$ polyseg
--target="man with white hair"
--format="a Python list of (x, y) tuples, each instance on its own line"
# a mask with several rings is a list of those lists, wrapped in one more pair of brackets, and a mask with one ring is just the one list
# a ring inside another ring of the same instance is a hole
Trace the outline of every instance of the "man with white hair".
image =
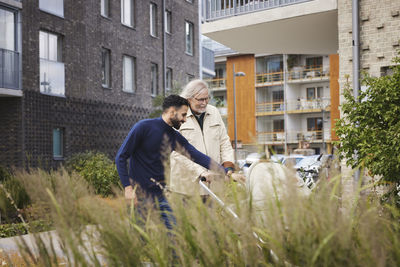
[[(182, 97), (188, 100), (190, 107), (187, 113), (186, 122), (181, 125), (179, 131), (189, 142), (192, 145), (201, 152), (207, 155), (218, 163), (223, 165), (227, 174), (230, 175), (234, 170), (234, 153), (221, 116), (217, 108), (208, 104), (210, 99), (208, 86), (203, 80), (193, 80), (186, 85), (181, 94)], [(198, 177), (206, 177), (208, 181), (212, 180), (213, 173), (176, 152), (171, 153), (171, 164), (170, 187), (173, 192), (179, 193), (187, 196), (202, 195), (207, 194), (200, 190), (199, 186), (196, 182)]]

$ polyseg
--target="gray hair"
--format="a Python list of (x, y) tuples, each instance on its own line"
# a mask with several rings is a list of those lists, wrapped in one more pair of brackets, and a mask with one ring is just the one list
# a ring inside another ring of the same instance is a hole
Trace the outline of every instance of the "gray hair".
[(189, 82), (184, 88), (180, 95), (182, 97), (187, 99), (192, 98), (193, 98), (197, 95), (204, 90), (208, 90), (207, 91), (209, 95), (209, 91), (207, 83), (202, 80), (198, 79), (197, 79)]

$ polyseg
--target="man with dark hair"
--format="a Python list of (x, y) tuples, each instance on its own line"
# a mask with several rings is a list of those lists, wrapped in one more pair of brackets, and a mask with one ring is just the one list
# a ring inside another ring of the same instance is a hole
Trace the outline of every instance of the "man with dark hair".
[[(147, 199), (157, 202), (162, 213), (162, 219), (169, 230), (173, 227), (171, 223), (175, 223), (175, 218), (172, 216), (170, 206), (163, 193), (162, 189), (165, 185), (164, 167), (163, 163), (168, 160), (169, 155), (171, 151), (177, 151), (186, 156), (198, 164), (208, 169), (212, 169), (222, 174), (224, 171), (223, 167), (209, 157), (196, 150), (179, 132), (175, 130), (180, 128), (181, 124), (185, 122), (189, 104), (187, 100), (177, 95), (171, 95), (166, 97), (162, 105), (163, 109), (162, 116), (158, 118), (141, 120), (133, 126), (118, 152), (116, 158), (117, 169), (122, 183), (125, 189), (125, 198), (129, 200), (133, 200), (137, 203), (136, 196), (133, 190), (130, 178), (140, 186), (146, 194)], [(127, 159), (130, 159), (128, 173), (127, 163)]]

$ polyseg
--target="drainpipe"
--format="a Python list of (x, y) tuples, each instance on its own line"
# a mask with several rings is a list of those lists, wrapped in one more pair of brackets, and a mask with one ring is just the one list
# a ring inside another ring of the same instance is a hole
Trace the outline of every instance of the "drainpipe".
[[(353, 42), (352, 40), (353, 50), (353, 61), (352, 59), (353, 65), (353, 96), (357, 99), (359, 95), (360, 81), (360, 56), (359, 25), (359, 0), (352, 0), (352, 34)], [(360, 171), (361, 170), (357, 169), (354, 174), (354, 184), (357, 184), (360, 178)], [(355, 152), (355, 157), (358, 157), (356, 150)]]
[(284, 143), (285, 155), (288, 155), (288, 148), (287, 150), (288, 142), (287, 143), (288, 136), (288, 127), (287, 104), (287, 73), (288, 69), (287, 62), (287, 54), (284, 54), (283, 57), (283, 70), (284, 90), (284, 128), (285, 138)]
[(201, 33), (202, 17), (202, 1), (199, 0), (198, 3), (198, 40), (198, 44), (199, 50), (198, 48), (199, 54), (199, 79), (201, 79), (203, 78), (203, 74), (202, 67), (203, 69), (202, 62), (202, 37)]
[(163, 21), (162, 25), (163, 37), (163, 77), (162, 75), (163, 83), (163, 94), (165, 97), (166, 93), (166, 87), (167, 89), (166, 80), (166, 58), (167, 50), (166, 52), (167, 47), (166, 40), (166, 30), (165, 32), (166, 24), (166, 5), (165, 0), (163, 0), (162, 5), (163, 14), (162, 15)]

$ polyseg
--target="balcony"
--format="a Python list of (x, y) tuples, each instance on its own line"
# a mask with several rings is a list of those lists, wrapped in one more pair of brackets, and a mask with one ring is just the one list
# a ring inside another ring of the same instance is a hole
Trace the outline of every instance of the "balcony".
[(284, 113), (284, 103), (283, 101), (279, 101), (277, 102), (272, 102), (256, 103), (256, 116), (271, 115), (280, 115)]
[(304, 141), (312, 143), (315, 143), (330, 142), (331, 137), (331, 133), (330, 129), (325, 129), (323, 130), (311, 130), (303, 131), (305, 130), (293, 131), (288, 131), (287, 135), (288, 143), (297, 143), (300, 141)]
[(311, 143), (316, 143), (331, 142), (331, 134), (330, 129), (323, 129), (325, 130), (320, 130), (306, 131), (304, 130), (283, 132), (257, 132), (257, 137), (258, 143), (263, 144), (281, 144), (285, 143), (285, 138), (287, 138), (287, 143), (297, 143), (301, 141), (305, 141)]
[(222, 90), (226, 90), (226, 78), (217, 78), (213, 79), (205, 79), (205, 82), (207, 82), (208, 86), (210, 89), (211, 90), (217, 90), (215, 91)]
[(55, 61), (52, 61), (44, 59), (40, 59), (40, 92), (46, 94), (61, 96), (65, 96), (65, 72), (64, 63)]
[(267, 143), (276, 144), (283, 144), (285, 141), (285, 132), (257, 132), (257, 140), (259, 144), (269, 144)]
[(288, 78), (288, 82), (306, 82), (315, 81), (328, 80), (329, 78), (329, 69), (321, 65), (317, 66), (297, 66), (292, 68), (289, 72)]
[(322, 98), (319, 98), (310, 100), (305, 99), (293, 100), (294, 101), (289, 100), (287, 104), (287, 109), (288, 113), (304, 113), (315, 112), (330, 111), (330, 106), (331, 102), (330, 99)]
[(207, 1), (203, 1), (203, 14), (202, 14), (206, 21), (209, 21), (222, 18), (259, 11), (280, 7), (290, 5), (311, 1), (309, 0), (244, 0), (240, 1), (236, 0), (209, 0)]
[(256, 86), (277, 85), (281, 84), (283, 83), (283, 79), (284, 77), (283, 72), (276, 72), (272, 73), (268, 73), (256, 74)]
[(203, 17), (205, 22), (201, 28), (202, 34), (240, 53), (263, 54), (336, 54), (338, 49), (338, 19), (337, 0), (214, 0), (203, 0), (202, 7)]
[(20, 77), (19, 76), (19, 53), (14, 51), (4, 49), (0, 49), (0, 88), (10, 89), (14, 89), (18, 90), (20, 89), (19, 82)]

